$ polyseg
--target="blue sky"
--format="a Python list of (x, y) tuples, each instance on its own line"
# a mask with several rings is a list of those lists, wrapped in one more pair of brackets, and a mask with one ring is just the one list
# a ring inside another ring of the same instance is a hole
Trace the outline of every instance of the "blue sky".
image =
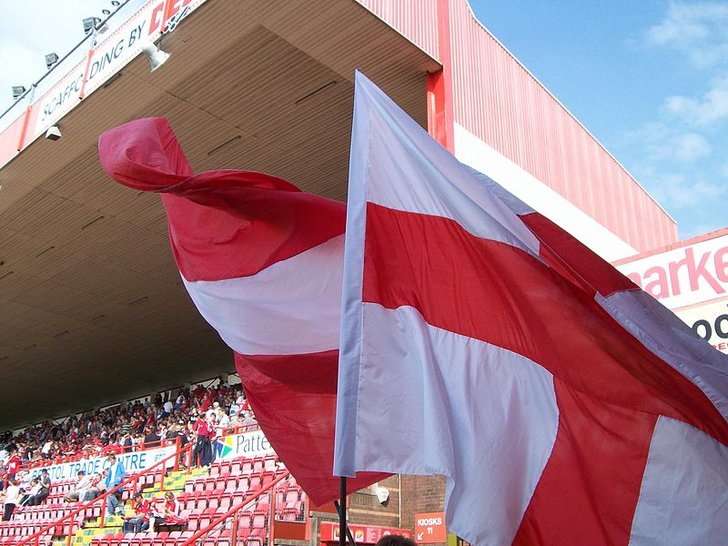
[[(728, 2), (640, 0), (470, 0), (477, 17), (592, 132), (678, 222), (681, 239), (728, 226), (726, 208), (728, 196)], [(81, 18), (98, 14), (110, 3), (104, 0), (0, 0), (0, 109), (11, 105), (10, 85), (29, 84), (45, 72), (43, 55), (53, 50), (61, 56), (82, 38)], [(28, 32), (28, 21), (32, 21), (33, 32)]]
[(677, 221), (682, 239), (728, 226), (728, 20), (728, 2), (671, 2), (660, 0), (471, 0), (471, 6), (479, 19), (595, 136), (636, 178)]

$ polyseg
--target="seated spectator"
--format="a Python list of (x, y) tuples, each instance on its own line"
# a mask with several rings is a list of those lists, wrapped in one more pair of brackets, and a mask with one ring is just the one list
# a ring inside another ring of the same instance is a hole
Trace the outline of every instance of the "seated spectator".
[(23, 489), (23, 493), (21, 499), (19, 503), (22, 506), (33, 506), (33, 502), (36, 495), (40, 493), (42, 486), (40, 482), (40, 479), (36, 477), (37, 478), (32, 478), (30, 487), (27, 489)]
[(91, 486), (92, 480), (91, 476), (87, 476), (83, 470), (79, 470), (77, 474), (77, 480), (74, 489), (68, 492), (62, 499), (66, 502), (75, 502), (83, 499), (83, 495)]
[(101, 473), (96, 474), (91, 477), (91, 483), (88, 489), (81, 489), (79, 496), (79, 500), (82, 502), (87, 502), (92, 500), (101, 495), (103, 491), (105, 478), (108, 473), (108, 468)]
[(8, 478), (8, 485), (5, 490), (4, 501), (4, 508), (3, 521), (10, 521), (13, 512), (16, 506), (19, 502), (21, 493), (16, 481), (14, 478)]
[(141, 492), (136, 492), (132, 500), (132, 506), (133, 514), (127, 518), (123, 525), (123, 533), (137, 533), (147, 531), (150, 527), (150, 519), (152, 512), (152, 506), (150, 500), (144, 499)]
[(28, 505), (39, 505), (50, 495), (51, 480), (48, 473), (48, 469), (42, 469), (39, 480), (41, 487), (39, 492), (35, 493)]
[(180, 516), (181, 506), (179, 502), (172, 491), (167, 491), (164, 496), (164, 499), (158, 499), (158, 501), (164, 501), (164, 503), (161, 510), (154, 510), (154, 527), (156, 531), (160, 525), (183, 525), (187, 523), (187, 519)]

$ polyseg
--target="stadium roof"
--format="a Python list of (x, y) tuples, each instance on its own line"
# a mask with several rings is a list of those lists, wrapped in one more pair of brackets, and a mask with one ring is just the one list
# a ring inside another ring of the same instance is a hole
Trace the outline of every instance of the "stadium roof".
[(439, 69), (439, 64), (357, 3), (349, 1), (301, 0), (278, 2), (247, 0), (210, 0), (189, 15), (175, 31), (163, 37), (162, 47), (173, 55), (163, 67), (151, 74), (145, 56), (136, 58), (61, 120), (63, 137), (56, 141), (39, 138), (0, 171), (0, 430), (210, 377), (233, 369), (232, 354), (200, 317), (186, 295), (171, 255), (161, 203), (157, 196), (134, 192), (109, 180), (99, 166), (96, 144), (100, 132), (137, 117), (162, 116), (169, 118), (195, 170), (226, 168), (262, 171), (291, 180), (307, 190), (341, 199), (345, 197), (355, 68), (360, 68), (424, 126), (426, 122), (426, 73)]

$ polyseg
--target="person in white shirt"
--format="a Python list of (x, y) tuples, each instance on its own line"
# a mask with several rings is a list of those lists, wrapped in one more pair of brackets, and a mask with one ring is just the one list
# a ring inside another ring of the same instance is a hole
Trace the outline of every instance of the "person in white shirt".
[(11, 477), (8, 481), (9, 484), (5, 491), (5, 492), (3, 521), (10, 521), (13, 512), (20, 499), (20, 490), (15, 479)]
[(206, 413), (206, 417), (208, 421), (211, 416), (217, 421), (219, 419), (220, 415), (220, 403), (217, 401), (215, 401), (210, 409), (208, 409)]
[(44, 444), (41, 450), (41, 457), (45, 459), (46, 459), (50, 458), (50, 454), (53, 444), (52, 440), (47, 440)]

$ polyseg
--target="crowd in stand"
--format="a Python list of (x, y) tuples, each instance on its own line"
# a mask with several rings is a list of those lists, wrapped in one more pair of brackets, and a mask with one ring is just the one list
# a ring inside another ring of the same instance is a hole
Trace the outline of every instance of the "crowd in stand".
[(153, 448), (174, 442), (181, 447), (191, 441), (195, 442), (194, 463), (198, 466), (209, 466), (213, 459), (213, 447), (215, 438), (227, 433), (256, 426), (255, 421), (240, 384), (230, 385), (221, 379), (213, 386), (200, 385), (157, 394), (151, 400), (134, 402), (70, 417), (62, 422), (49, 421), (30, 427), (15, 435), (9, 432), (0, 434), (0, 491), (4, 489), (5, 512), (3, 520), (9, 519), (15, 505), (41, 504), (48, 494), (50, 480), (46, 471), (33, 478), (32, 468), (89, 458), (108, 456), (110, 465), (103, 475), (88, 476), (79, 471), (77, 486), (64, 500), (69, 502), (91, 500), (105, 489), (113, 487), (123, 476), (123, 468), (115, 460), (115, 454)]

